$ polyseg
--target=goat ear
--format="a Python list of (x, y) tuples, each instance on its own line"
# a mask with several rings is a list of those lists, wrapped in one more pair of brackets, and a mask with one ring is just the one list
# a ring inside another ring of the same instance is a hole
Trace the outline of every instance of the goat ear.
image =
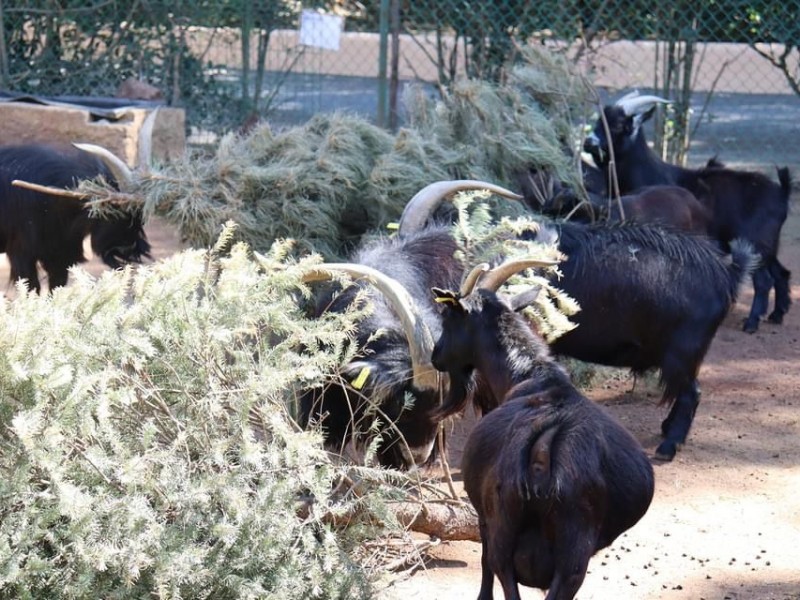
[(631, 117), (629, 117), (631, 125), (630, 129), (631, 130), (627, 132), (630, 138), (635, 138), (638, 133), (640, 129), (642, 124), (648, 120), (654, 114), (655, 106), (644, 113), (636, 114)]
[(444, 306), (461, 307), (459, 294), (455, 292), (434, 287), (432, 289), (435, 302)]
[(651, 118), (655, 112), (657, 106), (653, 105), (650, 109), (640, 114), (633, 115), (632, 120), (632, 130), (629, 135), (634, 138), (637, 134), (642, 124)]
[(536, 299), (541, 291), (541, 286), (533, 286), (509, 298), (508, 303), (513, 311), (517, 312), (531, 305)]

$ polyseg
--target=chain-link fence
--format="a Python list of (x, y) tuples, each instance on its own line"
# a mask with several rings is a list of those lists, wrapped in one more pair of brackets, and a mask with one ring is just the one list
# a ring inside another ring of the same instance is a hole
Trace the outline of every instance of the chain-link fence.
[[(704, 89), (768, 92), (800, 92), (798, 85), (797, 45), (800, 41), (800, 4), (795, 0), (781, 3), (732, 0), (691, 2), (678, 0), (656, 3), (639, 1), (605, 0), (590, 2), (570, 0), (548, 1), (534, 3), (515, 0), (497, 3), (428, 0), (409, 3), (409, 10), (403, 14), (402, 29), (410, 35), (417, 48), (405, 55), (405, 64), (412, 65), (425, 55), (437, 66), (439, 79), (444, 82), (461, 73), (479, 77), (499, 77), (518, 44), (536, 42), (552, 44), (572, 56), (602, 85), (621, 87), (648, 85), (663, 86), (669, 78), (690, 77), (692, 84)], [(765, 61), (743, 71), (737, 68), (738, 59), (747, 54), (764, 55)], [(766, 58), (779, 61), (790, 57), (786, 71), (770, 65)]]
[(195, 130), (223, 131), (245, 125), (249, 118), (266, 117), (278, 124), (300, 122), (320, 111), (348, 109), (390, 125), (402, 120), (402, 88), (409, 82), (426, 82), (435, 90), (462, 76), (501, 80), (523, 44), (545, 44), (571, 57), (598, 87), (613, 90), (648, 88), (674, 99), (678, 108), (703, 102), (692, 93), (737, 93), (784, 94), (795, 99), (800, 92), (800, 0), (778, 2), (763, 0), (667, 0), (661, 3), (615, 0), (474, 1), (462, 0), (319, 0), (312, 2), (225, 0), (188, 1), (128, 0), (98, 1), (94, 6), (78, 0), (6, 0), (0, 4), (0, 86), (6, 90), (50, 96), (113, 96), (122, 81), (133, 76), (156, 86), (167, 103), (186, 107), (188, 124)]

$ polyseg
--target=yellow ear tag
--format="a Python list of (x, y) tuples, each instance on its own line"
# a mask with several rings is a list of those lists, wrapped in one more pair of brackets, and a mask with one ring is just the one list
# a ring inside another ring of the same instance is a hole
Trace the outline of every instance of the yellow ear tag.
[(450, 297), (437, 297), (433, 300), (438, 303), (451, 303), (455, 305), (457, 302), (456, 298)]
[(361, 370), (359, 374), (351, 383), (354, 388), (360, 390), (365, 384), (370, 372), (370, 368), (365, 366)]
[(386, 229), (392, 231), (400, 230), (399, 229), (399, 223), (393, 222), (391, 222), (386, 224)]

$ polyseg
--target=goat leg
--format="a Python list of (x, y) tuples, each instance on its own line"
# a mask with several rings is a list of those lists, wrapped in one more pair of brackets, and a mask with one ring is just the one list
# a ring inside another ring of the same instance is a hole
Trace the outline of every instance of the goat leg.
[(768, 320), (772, 323), (781, 324), (783, 320), (783, 316), (788, 312), (791, 302), (789, 281), (791, 273), (779, 262), (776, 257), (770, 262), (769, 269), (774, 281), (775, 301), (775, 307), (773, 312), (769, 315)]
[(42, 265), (47, 273), (48, 277), (48, 287), (51, 291), (59, 287), (62, 287), (66, 285), (68, 280), (68, 270), (69, 264), (63, 264), (63, 261), (42, 261)]
[[(482, 540), (486, 540), (482, 559), (483, 571), (481, 594), (478, 600), (492, 600), (491, 582), (488, 587), (488, 596), (484, 586), (489, 578), (486, 572), (486, 566), (500, 581), (506, 600), (521, 600), (515, 570), (514, 554), (518, 532), (514, 529), (514, 524), (518, 523), (520, 518), (513, 509), (509, 511), (506, 505), (506, 515), (497, 515), (490, 521), (491, 525), (486, 527), (482, 527)], [(500, 511), (500, 505), (496, 504), (495, 509)]]
[(544, 600), (573, 600), (584, 580), (590, 558), (597, 548), (597, 535), (581, 535), (581, 532), (588, 532), (592, 530), (591, 522), (598, 516), (587, 513), (570, 515), (562, 515), (562, 523), (567, 524), (560, 533), (560, 537), (556, 551), (557, 555), (555, 562), (557, 566), (546, 596)]
[(18, 255), (15, 249), (7, 253), (10, 265), (10, 277), (11, 281), (15, 281), (19, 279), (27, 280), (27, 287), (32, 291), (40, 293), (40, 283), (37, 270), (37, 262), (35, 258), (28, 258), (23, 250)]
[(673, 460), (679, 446), (685, 443), (697, 408), (700, 400), (700, 391), (698, 383), (695, 379), (687, 389), (682, 391), (676, 396), (669, 414), (662, 424), (662, 433), (665, 439), (657, 448), (655, 454), (656, 458), (667, 461)]
[(769, 297), (769, 293), (773, 286), (773, 278), (770, 273), (767, 265), (763, 265), (754, 271), (752, 276), (754, 289), (754, 296), (750, 313), (743, 326), (743, 330), (748, 333), (753, 333), (757, 331), (760, 319), (767, 312)]
[(493, 600), (493, 594), (494, 574), (489, 565), (488, 554), (488, 545), (486, 539), (485, 526), (480, 523), (482, 552), (481, 559), (482, 574), (481, 585), (478, 600)]

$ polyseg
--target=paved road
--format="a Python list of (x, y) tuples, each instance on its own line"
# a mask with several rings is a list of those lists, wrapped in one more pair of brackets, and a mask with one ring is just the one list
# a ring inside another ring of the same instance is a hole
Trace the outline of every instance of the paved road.
[[(774, 166), (789, 166), (797, 178), (800, 174), (800, 95), (767, 95), (722, 93), (714, 96), (700, 124), (691, 147), (691, 159), (703, 162), (709, 157), (716, 154), (725, 163), (751, 165), (768, 169)], [(702, 105), (702, 100), (693, 103), (698, 113)]]

